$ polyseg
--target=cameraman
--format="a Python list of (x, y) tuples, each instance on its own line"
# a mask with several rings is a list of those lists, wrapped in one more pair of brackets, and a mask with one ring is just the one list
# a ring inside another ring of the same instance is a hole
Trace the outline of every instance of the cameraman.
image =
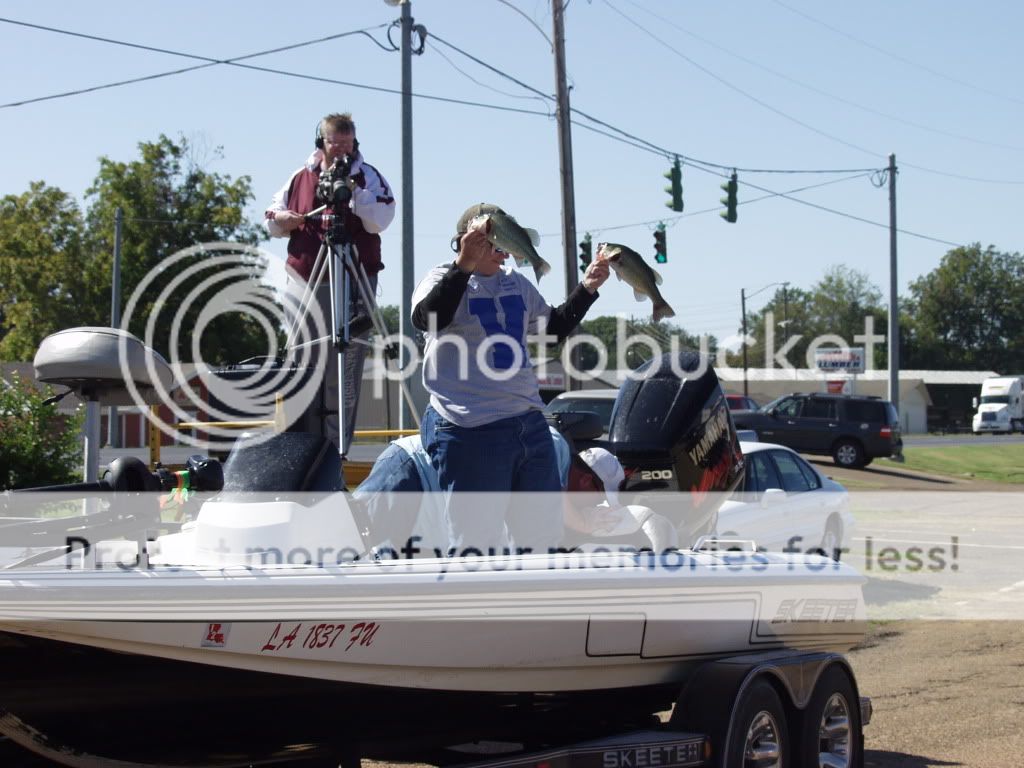
[[(265, 214), (267, 231), (271, 237), (289, 237), (287, 269), (290, 280), (308, 282), (324, 237), (333, 222), (331, 216), (305, 216), (325, 202), (317, 199), (317, 187), (322, 173), (349, 162), (348, 185), (351, 190), (351, 201), (339, 212), (345, 232), (366, 273), (374, 294), (377, 287), (377, 273), (382, 270), (380, 233), (391, 223), (395, 214), (395, 201), (391, 187), (377, 169), (365, 162), (359, 150), (355, 125), (349, 113), (334, 113), (323, 118), (317, 128), (314, 152), (275, 195)], [(325, 385), (318, 408), (307, 414), (303, 424), (304, 430), (324, 435), (346, 449), (351, 443), (367, 346), (354, 340), (369, 338), (370, 324), (363, 321), (374, 308), (362, 306), (354, 280), (351, 284), (350, 319), (363, 316), (349, 328), (353, 342), (344, 352), (345, 441), (340, 440), (337, 411), (337, 374), (335, 349), (329, 346)], [(326, 325), (330, 327), (330, 289), (326, 271), (314, 294)], [(317, 350), (314, 346), (310, 362), (315, 366)]]

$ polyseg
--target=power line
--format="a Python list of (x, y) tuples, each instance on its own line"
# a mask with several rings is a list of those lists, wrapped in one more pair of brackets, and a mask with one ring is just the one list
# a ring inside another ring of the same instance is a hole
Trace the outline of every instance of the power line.
[[(609, 0), (603, 0), (610, 9), (625, 19), (646, 34), (707, 75), (766, 109), (811, 131), (831, 140), (870, 155), (877, 156), (875, 152), (825, 132), (786, 113), (736, 86), (695, 61), (667, 43), (613, 6)], [(1012, 185), (1024, 185), (1023, 180), (996, 179), (957, 174), (903, 161), (902, 166), (928, 173), (963, 180), (985, 183)], [(746, 169), (736, 169), (749, 173), (754, 172)]]
[(249, 59), (304, 47), (359, 34), (363, 34), (373, 39), (367, 30), (383, 28), (385, 25), (335, 34), (293, 44), (273, 48), (228, 59), (219, 59), (140, 44), (0, 17), (0, 22), (103, 43), (192, 59), (204, 62), (198, 65), (69, 91), (2, 104), (0, 108), (8, 108), (77, 95), (171, 76), (222, 64), (241, 66), (238, 62)]
[[(822, 170), (792, 169), (766, 169), (744, 168), (699, 159), (661, 147), (627, 132), (576, 108), (571, 108), (571, 112), (615, 132), (632, 141), (637, 148), (646, 148), (656, 154), (663, 155), (669, 158), (677, 157), (693, 165), (700, 165), (725, 170), (736, 170), (748, 173), (779, 173), (783, 174), (810, 173), (848, 173), (873, 171), (877, 169), (826, 169)], [(432, 33), (431, 37), (478, 64), (535, 94), (549, 100), (554, 100), (552, 96), (512, 76), (440, 37), (436, 33)], [(573, 123), (585, 128), (589, 127), (573, 121)]]
[(810, 131), (835, 142), (870, 155), (878, 156), (878, 153), (828, 133), (794, 117), (735, 85), (697, 62), (657, 36), (611, 4), (610, 0), (604, 0), (605, 4), (614, 12), (634, 26), (696, 68), (723, 85), (768, 110)]
[(950, 82), (1019, 104), (1024, 104), (1024, 100), (1019, 99), (952, 76), (891, 52), (842, 30), (826, 23), (779, 0), (774, 0), (776, 4), (797, 15), (809, 21), (881, 54)]
[(1019, 152), (1024, 152), (1024, 147), (1009, 145), (955, 133), (886, 113), (874, 108), (829, 92), (780, 72), (723, 46), (679, 25), (670, 19), (646, 8), (634, 0), (625, 0), (635, 7), (697, 40), (724, 53), (781, 79), (817, 94), (880, 117), (938, 135), (987, 146)]

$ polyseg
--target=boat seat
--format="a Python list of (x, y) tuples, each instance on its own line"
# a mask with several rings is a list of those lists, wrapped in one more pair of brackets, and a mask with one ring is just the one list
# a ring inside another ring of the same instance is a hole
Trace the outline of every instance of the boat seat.
[[(171, 368), (163, 357), (132, 334), (121, 329), (105, 327), (78, 327), (59, 331), (43, 339), (34, 358), (34, 366), (37, 379), (46, 383), (69, 387), (84, 399), (97, 401), (104, 405), (160, 404), (162, 400), (157, 383), (167, 392), (176, 386)], [(126, 375), (135, 385), (139, 396), (134, 397), (126, 382)]]

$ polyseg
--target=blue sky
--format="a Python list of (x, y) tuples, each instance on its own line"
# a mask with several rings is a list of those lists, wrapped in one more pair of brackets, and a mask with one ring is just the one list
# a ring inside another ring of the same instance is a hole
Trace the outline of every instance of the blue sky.
[[(741, 169), (884, 169), (890, 151), (898, 156), (898, 226), (933, 239), (899, 235), (899, 286), (902, 294), (909, 282), (935, 268), (951, 245), (979, 241), (1005, 251), (1021, 251), (1019, 215), (1024, 195), (1022, 54), (1018, 39), (1024, 8), (1012, 2), (905, 2), (817, 3), (801, 0), (722, 3), (703, 0), (571, 0), (566, 11), (566, 49), (573, 107), (663, 150), (725, 168), (683, 164), (685, 211), (681, 217), (664, 207), (668, 158), (581, 127), (572, 128), (578, 233), (627, 244), (651, 258), (654, 222), (666, 221), (670, 262), (661, 267), (664, 294), (686, 331), (727, 336), (738, 330), (741, 287), (749, 293), (777, 280), (808, 289), (833, 264), (864, 270), (887, 298), (889, 281), (888, 191), (863, 174), (761, 174)], [(495, 202), (543, 235), (540, 252), (555, 268), (540, 290), (554, 304), (564, 296), (557, 133), (551, 104), (443, 44), (447, 42), (547, 95), (555, 92), (550, 3), (543, 0), (415, 0), (412, 15), (430, 34), (424, 54), (413, 58), (414, 92), (535, 112), (531, 114), (414, 98), (416, 276), (451, 256), (447, 243), (460, 212), (472, 202)], [(97, 157), (133, 160), (138, 141), (185, 134), (202, 150), (224, 147), (211, 169), (230, 176), (251, 175), (256, 197), (249, 214), (258, 217), (274, 192), (309, 153), (317, 118), (329, 111), (352, 111), (365, 155), (403, 195), (399, 95), (223, 65), (141, 83), (0, 109), (4, 137), (0, 194), (21, 193), (38, 178), (81, 197), (97, 172)], [(386, 27), (400, 12), (380, 0), (314, 5), (212, 0), (199, 4), (36, 2), (8, 0), (0, 15), (6, 18), (208, 57), (228, 58), (363, 28), (386, 45)], [(0, 102), (5, 104), (191, 66), (194, 60), (0, 23), (0, 58), (5, 76)], [(255, 65), (398, 91), (401, 57), (358, 35), (248, 60)], [(399, 303), (402, 208), (385, 237), (381, 303)], [(650, 304), (635, 303), (630, 289), (612, 279), (591, 314), (650, 315)], [(739, 167), (739, 222), (727, 225), (718, 215), (721, 182), (732, 167)], [(748, 185), (781, 192), (833, 182), (792, 195), (834, 213), (778, 197), (742, 204), (765, 194)], [(280, 276), (284, 241), (270, 241), (274, 273)], [(771, 296), (771, 288), (749, 302), (752, 311)]]

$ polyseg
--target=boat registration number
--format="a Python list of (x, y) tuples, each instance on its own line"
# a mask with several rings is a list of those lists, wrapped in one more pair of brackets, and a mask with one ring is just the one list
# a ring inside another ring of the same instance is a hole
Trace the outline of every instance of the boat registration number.
[(261, 647), (261, 653), (270, 653), (294, 649), (331, 649), (338, 648), (345, 652), (357, 646), (371, 646), (381, 626), (375, 622), (360, 622), (352, 623), (299, 622), (295, 623), (278, 623)]

